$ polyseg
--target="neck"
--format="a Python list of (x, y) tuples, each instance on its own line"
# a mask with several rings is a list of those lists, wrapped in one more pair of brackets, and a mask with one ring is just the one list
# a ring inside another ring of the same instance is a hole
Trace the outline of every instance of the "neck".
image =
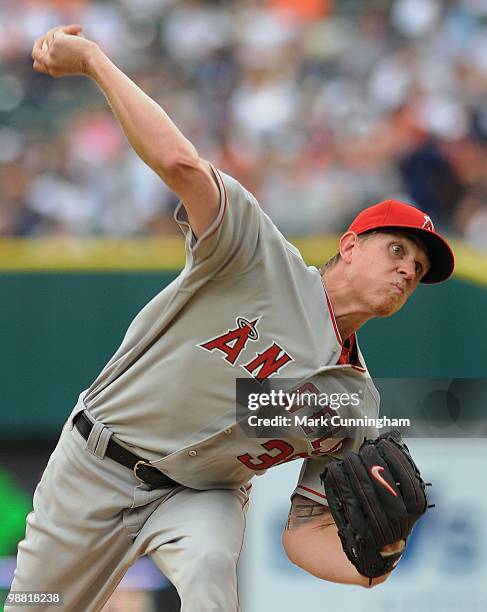
[(337, 274), (337, 268), (331, 268), (325, 270), (322, 275), (322, 279), (332, 306), (337, 325), (342, 341), (344, 341), (361, 327), (365, 323), (374, 316), (372, 314), (364, 311), (348, 281), (342, 274)]

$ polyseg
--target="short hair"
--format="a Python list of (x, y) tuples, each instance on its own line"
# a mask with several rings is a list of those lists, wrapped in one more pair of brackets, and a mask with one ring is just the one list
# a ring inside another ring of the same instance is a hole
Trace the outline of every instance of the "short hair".
[(339, 252), (338, 252), (326, 261), (323, 265), (320, 270), (320, 273), (323, 274), (326, 269), (328, 269), (332, 268), (337, 265), (341, 258), (341, 256)]

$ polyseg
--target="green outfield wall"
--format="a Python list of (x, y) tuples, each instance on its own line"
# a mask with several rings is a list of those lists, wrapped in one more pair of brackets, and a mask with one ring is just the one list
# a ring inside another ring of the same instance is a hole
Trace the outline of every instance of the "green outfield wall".
[[(77, 251), (78, 265), (66, 266), (69, 256), (59, 257), (57, 269), (51, 243), (50, 264), (39, 268), (39, 243), (33, 250), (32, 243), (15, 243), (19, 253), (15, 259), (11, 242), (7, 258), (0, 245), (1, 363), (0, 436), (52, 434), (59, 428), (74, 404), (80, 391), (88, 386), (122, 341), (126, 327), (141, 307), (177, 275), (176, 263), (181, 264), (182, 247), (179, 240), (176, 249), (171, 249), (169, 259), (165, 259), (153, 241), (145, 267), (140, 259), (143, 248), (136, 250), (133, 242), (117, 255), (116, 247), (109, 264), (99, 254), (83, 266)], [(454, 276), (448, 283), (437, 286), (420, 287), (402, 311), (389, 319), (371, 321), (359, 333), (360, 342), (373, 377), (487, 378), (485, 347), (487, 336), (487, 289), (477, 277), (469, 280), (464, 276)], [(333, 253), (329, 244), (319, 251), (323, 257)], [(135, 259), (139, 258), (138, 266), (129, 265)]]

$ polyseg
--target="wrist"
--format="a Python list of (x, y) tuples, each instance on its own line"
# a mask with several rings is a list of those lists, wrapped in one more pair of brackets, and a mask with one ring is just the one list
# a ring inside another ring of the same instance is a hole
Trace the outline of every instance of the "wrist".
[(97, 44), (93, 41), (89, 41), (89, 43), (84, 54), (83, 65), (83, 74), (91, 78), (96, 81), (97, 80), (98, 72), (99, 68), (104, 57), (106, 57)]

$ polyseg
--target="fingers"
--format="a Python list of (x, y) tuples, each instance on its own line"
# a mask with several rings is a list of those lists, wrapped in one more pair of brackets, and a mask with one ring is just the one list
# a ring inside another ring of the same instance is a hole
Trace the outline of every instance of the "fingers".
[(83, 28), (80, 24), (72, 24), (70, 25), (64, 26), (60, 28), (65, 34), (75, 35), (79, 35), (82, 32)]
[(79, 24), (72, 24), (64, 26), (58, 26), (49, 30), (46, 34), (40, 37), (35, 41), (32, 52), (32, 56), (34, 59), (39, 58), (41, 53), (46, 53), (54, 40), (55, 37), (58, 32), (62, 32), (69, 35), (82, 35), (83, 27)]
[(33, 68), (36, 72), (40, 72), (45, 74), (49, 74), (47, 67), (47, 61), (49, 52), (54, 42), (56, 35), (60, 34), (79, 36), (83, 36), (82, 32), (83, 28), (80, 24), (70, 24), (65, 26), (58, 26), (49, 30), (46, 34), (38, 38), (35, 42), (32, 50)]
[(59, 28), (53, 28), (44, 35), (40, 37), (35, 41), (32, 52), (32, 57), (35, 62), (42, 62), (43, 58), (45, 59), (46, 54), (49, 52), (49, 48), (53, 41), (55, 31)]
[(57, 27), (48, 31), (45, 37), (45, 42), (47, 43), (47, 47), (46, 51), (48, 51), (54, 41), (54, 39), (58, 31), (59, 31), (63, 28)]
[(45, 74), (49, 74), (47, 69), (43, 63), (39, 61), (35, 60), (34, 59), (33, 65), (33, 69), (37, 72), (43, 73)]
[(43, 36), (38, 38), (35, 42), (33, 46), (32, 53), (32, 57), (34, 60), (38, 59), (44, 54), (47, 49), (43, 48), (43, 46), (45, 42), (45, 36)]
[(46, 57), (49, 51), (48, 43), (45, 36), (42, 36), (35, 41), (32, 52), (33, 66), (33, 70), (40, 73), (49, 74), (45, 64)]
[(63, 33), (69, 35), (79, 35), (82, 31), (82, 26), (78, 24), (70, 24), (72, 25), (61, 26), (55, 27), (48, 31), (45, 37), (49, 47), (58, 33)]

